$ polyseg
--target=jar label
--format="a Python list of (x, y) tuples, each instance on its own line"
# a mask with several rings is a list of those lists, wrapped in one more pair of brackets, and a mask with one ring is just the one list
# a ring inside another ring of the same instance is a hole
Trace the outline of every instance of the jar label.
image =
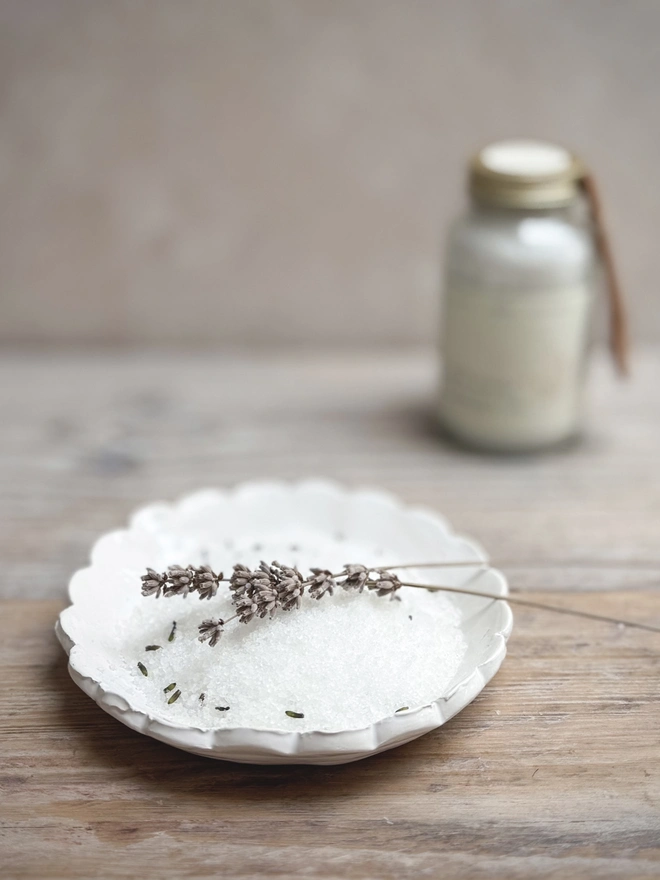
[(585, 352), (592, 292), (588, 282), (539, 290), (480, 289), (458, 279), (451, 279), (447, 291), (444, 332), (444, 379), (441, 406), (443, 419), (448, 427), (472, 442), (512, 448), (556, 442), (573, 433), (577, 427)]

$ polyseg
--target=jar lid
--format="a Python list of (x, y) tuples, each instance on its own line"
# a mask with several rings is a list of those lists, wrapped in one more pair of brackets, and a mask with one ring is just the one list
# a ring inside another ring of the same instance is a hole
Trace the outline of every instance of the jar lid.
[(540, 209), (565, 206), (575, 198), (584, 169), (577, 157), (561, 146), (536, 140), (509, 140), (493, 143), (483, 148), (472, 160), (470, 168), (470, 191), (478, 201), (507, 208), (519, 208)]

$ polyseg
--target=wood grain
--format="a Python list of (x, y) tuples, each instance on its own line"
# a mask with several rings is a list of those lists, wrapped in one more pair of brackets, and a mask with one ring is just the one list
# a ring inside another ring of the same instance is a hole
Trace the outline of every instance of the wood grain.
[(657, 878), (660, 872), (660, 643), (656, 635), (519, 608), (507, 662), (479, 698), (445, 727), (407, 746), (354, 765), (326, 768), (241, 766), (189, 756), (130, 731), (100, 711), (70, 680), (52, 629), (71, 570), (84, 563), (90, 543), (100, 531), (120, 526), (135, 503), (250, 477), (325, 474), (350, 483), (385, 485), (411, 501), (437, 507), (502, 561), (514, 587), (543, 600), (660, 624), (660, 475), (658, 467), (660, 353), (650, 349), (638, 356), (633, 384), (622, 389), (599, 363), (592, 378), (592, 428), (582, 445), (547, 458), (495, 459), (475, 457), (444, 444), (430, 427), (432, 357), (275, 358), (47, 357), (6, 355), (0, 359), (0, 514), (0, 596), (0, 823), (0, 874), (5, 878), (123, 877), (336, 878)]

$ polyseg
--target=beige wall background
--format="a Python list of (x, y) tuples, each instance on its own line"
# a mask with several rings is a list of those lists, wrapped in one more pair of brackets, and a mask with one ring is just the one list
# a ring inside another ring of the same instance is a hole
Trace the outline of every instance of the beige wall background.
[(439, 248), (446, 223), (461, 205), (465, 157), (490, 138), (526, 135), (556, 139), (579, 151), (599, 174), (637, 337), (660, 338), (658, 279), (660, 214), (660, 2), (654, 0), (219, 0), (0, 0), (0, 341), (18, 343), (190, 345), (229, 344), (382, 345), (424, 342), (434, 337), (438, 300)]

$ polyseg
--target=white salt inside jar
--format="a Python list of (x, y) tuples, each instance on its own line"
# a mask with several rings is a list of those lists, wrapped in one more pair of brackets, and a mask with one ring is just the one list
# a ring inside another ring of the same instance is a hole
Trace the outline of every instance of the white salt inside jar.
[(583, 377), (594, 286), (596, 259), (593, 239), (577, 190), (582, 167), (570, 153), (554, 145), (525, 141), (511, 141), (488, 146), (476, 157), (471, 170), (472, 207), (453, 227), (448, 241), (443, 342), (444, 373), (440, 405), (440, 420), (452, 434), (471, 445), (499, 451), (525, 451), (551, 446), (576, 434), (580, 424)]

